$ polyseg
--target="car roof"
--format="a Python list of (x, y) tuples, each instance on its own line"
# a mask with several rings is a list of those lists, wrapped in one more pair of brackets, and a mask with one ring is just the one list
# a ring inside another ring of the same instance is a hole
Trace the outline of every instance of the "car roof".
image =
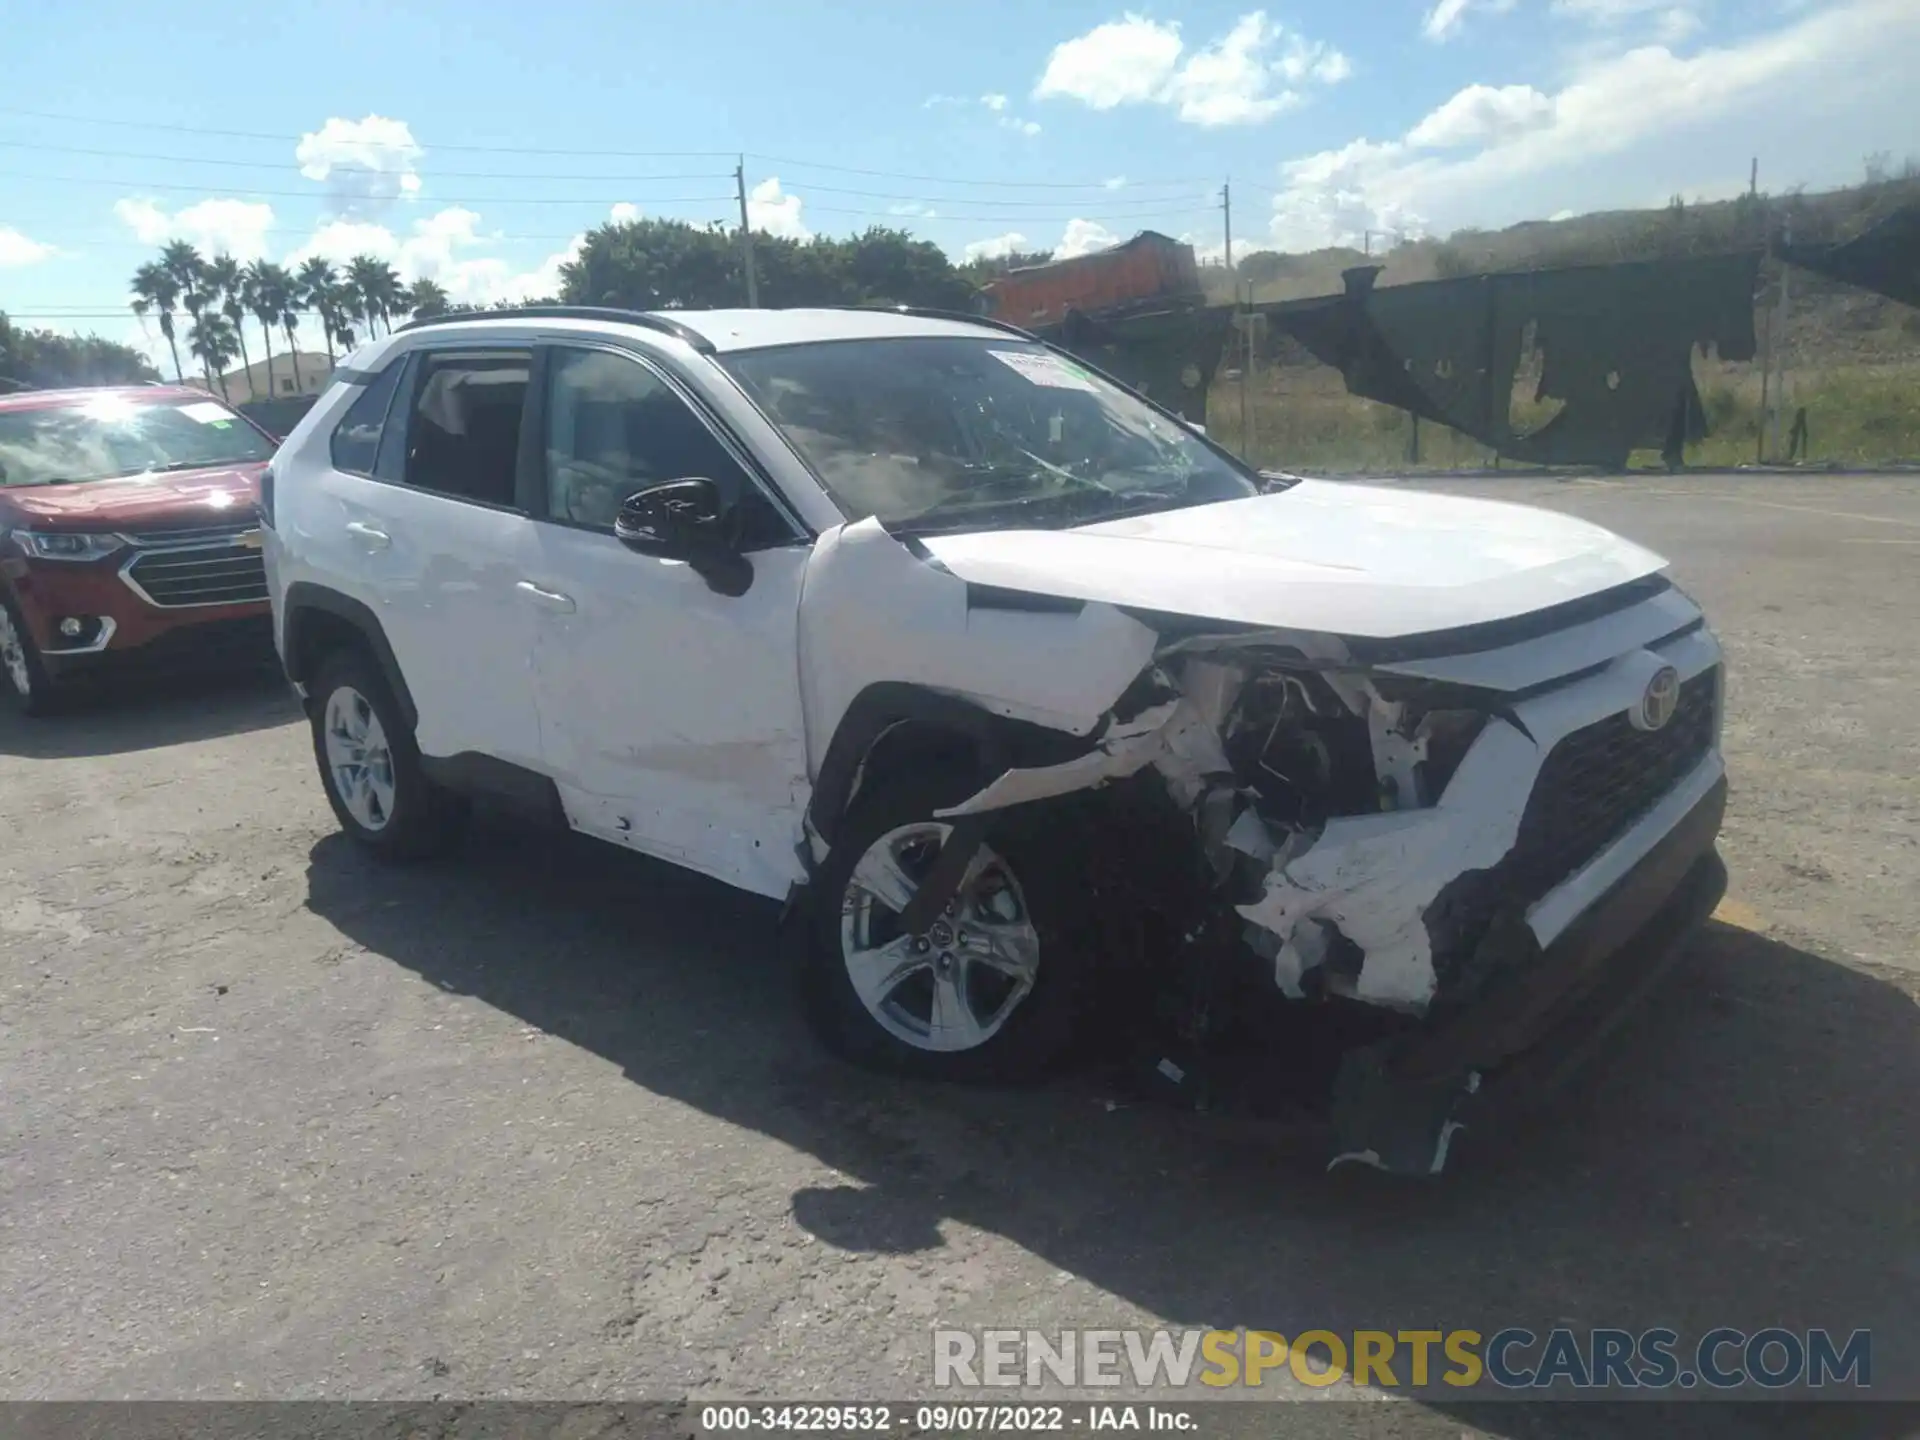
[(73, 407), (104, 397), (115, 397), (157, 403), (173, 403), (210, 400), (220, 404), (219, 397), (199, 388), (174, 385), (153, 384), (149, 385), (78, 387), (0, 393), (0, 412)]
[[(825, 341), (919, 337), (963, 337), (981, 339), (1013, 339), (1003, 330), (957, 317), (952, 318), (879, 309), (797, 308), (793, 309), (730, 309), (633, 312), (632, 327), (658, 337), (661, 328), (647, 320), (663, 322), (693, 335), (719, 353)], [(401, 335), (499, 329), (537, 324), (543, 328), (592, 334), (622, 325), (619, 312), (565, 314), (556, 309), (532, 309), (523, 314), (478, 312), (396, 332)]]

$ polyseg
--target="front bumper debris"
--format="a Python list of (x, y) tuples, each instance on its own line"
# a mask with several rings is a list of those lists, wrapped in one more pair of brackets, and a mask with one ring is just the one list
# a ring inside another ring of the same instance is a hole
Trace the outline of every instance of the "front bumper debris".
[(1603, 1040), (1679, 959), (1688, 938), (1709, 918), (1725, 893), (1728, 875), (1714, 845), (1727, 804), (1724, 778), (1630, 870), (1549, 945), (1542, 949), (1524, 924), (1496, 925), (1486, 944), (1533, 949), (1532, 955), (1500, 957), (1498, 980), (1448, 1014), (1432, 1013), (1418, 1029), (1347, 1054), (1336, 1076), (1333, 1096), (1334, 1164), (1354, 1160), (1396, 1173), (1433, 1174), (1443, 1169), (1453, 1133), (1465, 1127), (1489, 1129), (1510, 1123), (1549, 1097), (1588, 1060)]

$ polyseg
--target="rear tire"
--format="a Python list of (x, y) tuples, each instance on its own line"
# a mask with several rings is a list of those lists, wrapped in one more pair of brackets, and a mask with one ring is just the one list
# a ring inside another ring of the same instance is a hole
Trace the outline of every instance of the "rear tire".
[(23, 618), (10, 599), (0, 596), (0, 696), (15, 713), (31, 717), (45, 716), (54, 709), (58, 693)]
[[(1054, 1067), (1074, 1045), (1093, 952), (1070, 859), (1018, 810), (994, 816), (970, 880), (923, 937), (906, 936), (897, 925), (898, 907), (879, 898), (889, 888), (902, 903), (952, 827), (933, 814), (968, 797), (978, 786), (965, 776), (938, 773), (879, 780), (848, 812), (832, 850), (811, 885), (810, 934), (805, 982), (808, 1017), (825, 1045), (845, 1059), (875, 1068), (937, 1080), (995, 1083), (1032, 1081)], [(883, 882), (891, 857), (895, 887)]]
[(367, 851), (387, 861), (418, 860), (440, 853), (456, 840), (468, 815), (466, 802), (428, 780), (413, 736), (378, 665), (361, 649), (336, 650), (317, 667), (309, 707), (315, 757), (327, 797), (343, 830)]

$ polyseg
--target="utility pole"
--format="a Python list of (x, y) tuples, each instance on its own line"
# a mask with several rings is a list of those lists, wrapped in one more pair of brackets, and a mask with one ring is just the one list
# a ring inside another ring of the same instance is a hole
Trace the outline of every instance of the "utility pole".
[(759, 308), (758, 290), (751, 229), (744, 176), (744, 157), (740, 156), (735, 175), (740, 217), (743, 262), (746, 280), (748, 308)]
[[(1790, 267), (1783, 254), (1779, 264), (1780, 288), (1777, 321), (1773, 327), (1774, 341), (1772, 349), (1778, 373), (1774, 387), (1772, 411), (1769, 422), (1769, 446), (1777, 463), (1780, 453), (1780, 417), (1786, 403), (1787, 377), (1786, 340), (1790, 305)], [(1783, 249), (1791, 246), (1791, 220), (1790, 216), (1783, 229)]]
[(1230, 185), (1230, 179), (1222, 187), (1222, 205), (1224, 221), (1224, 263), (1231, 274), (1233, 268)]

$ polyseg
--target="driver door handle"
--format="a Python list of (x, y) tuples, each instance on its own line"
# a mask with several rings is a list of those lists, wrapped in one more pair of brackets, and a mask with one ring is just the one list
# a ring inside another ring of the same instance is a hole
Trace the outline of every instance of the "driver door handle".
[(346, 532), (356, 538), (369, 551), (385, 550), (391, 546), (391, 537), (384, 531), (372, 525), (357, 521), (345, 524)]
[(528, 581), (518, 581), (515, 588), (532, 603), (557, 613), (574, 613), (576, 607), (573, 598), (562, 593), (544, 589)]

